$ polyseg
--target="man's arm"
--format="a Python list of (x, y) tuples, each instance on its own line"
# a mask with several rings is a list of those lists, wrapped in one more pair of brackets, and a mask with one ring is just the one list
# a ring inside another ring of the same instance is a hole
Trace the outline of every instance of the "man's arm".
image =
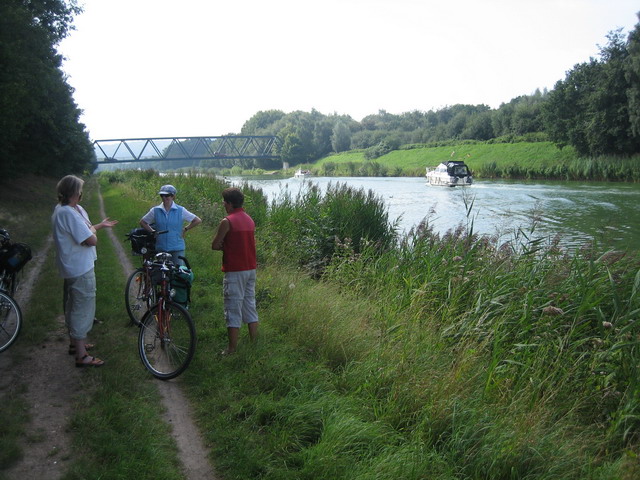
[(223, 245), (224, 239), (226, 235), (230, 230), (230, 226), (229, 221), (225, 218), (223, 218), (220, 223), (218, 227), (217, 233), (213, 239), (211, 247), (214, 250), (223, 250)]

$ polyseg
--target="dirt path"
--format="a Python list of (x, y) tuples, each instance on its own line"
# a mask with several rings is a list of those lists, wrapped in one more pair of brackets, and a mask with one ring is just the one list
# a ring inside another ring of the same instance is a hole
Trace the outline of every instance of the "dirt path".
[[(66, 430), (70, 415), (75, 393), (74, 386), (78, 384), (78, 372), (71, 368), (71, 361), (66, 350), (68, 342), (63, 317), (59, 317), (56, 329), (44, 342), (27, 350), (19, 361), (12, 355), (3, 355), (0, 360), (4, 374), (1, 389), (22, 388), (26, 385), (27, 391), (25, 396), (31, 403), (30, 407), (31, 422), (26, 426), (25, 447), (25, 457), (11, 469), (6, 472), (8, 479), (59, 479), (66, 470), (71, 455), (70, 446), (70, 437)], [(35, 283), (52, 246), (52, 239), (48, 238), (43, 248), (37, 252), (20, 284), (16, 296), (17, 303), (27, 305), (31, 299)]]
[[(6, 473), (8, 480), (41, 479), (54, 480), (62, 477), (72, 456), (71, 451), (71, 438), (66, 429), (70, 419), (76, 394), (74, 388), (78, 381), (81, 369), (70, 368), (72, 361), (67, 353), (67, 337), (63, 316), (59, 316), (58, 326), (44, 342), (27, 350), (24, 359), (16, 360), (13, 355), (0, 355), (0, 369), (5, 373), (0, 380), (0, 388), (5, 389), (27, 387), (26, 397), (31, 403), (30, 409), (31, 419), (26, 429), (24, 458)], [(207, 452), (200, 434), (192, 420), (189, 403), (183, 394), (177, 380), (157, 383), (166, 410), (165, 421), (172, 426), (172, 431), (180, 453), (186, 480), (217, 480), (214, 471), (208, 461)], [(19, 287), (16, 298), (19, 304), (27, 305), (32, 297), (33, 288), (53, 243), (52, 239), (48, 238), (44, 247), (35, 254)], [(124, 273), (128, 275), (134, 268), (122, 245), (111, 230), (107, 229), (107, 233), (117, 251)], [(99, 194), (101, 219), (106, 217), (102, 196)]]
[[(173, 435), (179, 450), (187, 480), (216, 480), (214, 473), (208, 461), (207, 452), (200, 433), (193, 422), (189, 403), (179, 387), (179, 379), (167, 381), (157, 381), (159, 390), (166, 408), (165, 419), (172, 427)], [(106, 230), (117, 252), (120, 262), (127, 277), (134, 271), (134, 267), (122, 244), (111, 229)], [(106, 217), (102, 195), (100, 195), (100, 209), (101, 219)]]

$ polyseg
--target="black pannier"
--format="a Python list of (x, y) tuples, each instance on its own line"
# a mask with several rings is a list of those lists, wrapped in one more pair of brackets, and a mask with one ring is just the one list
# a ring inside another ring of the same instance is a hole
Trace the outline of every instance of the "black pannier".
[(132, 230), (127, 236), (131, 242), (133, 254), (140, 255), (154, 252), (155, 250), (156, 239), (154, 234), (143, 228), (137, 228)]
[(27, 244), (21, 243), (13, 243), (3, 246), (0, 250), (0, 269), (12, 273), (20, 271), (32, 257), (31, 249)]

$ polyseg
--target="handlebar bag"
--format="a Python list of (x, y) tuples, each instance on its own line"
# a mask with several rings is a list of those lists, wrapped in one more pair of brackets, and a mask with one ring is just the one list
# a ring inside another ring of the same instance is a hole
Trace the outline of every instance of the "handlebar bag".
[[(155, 250), (155, 246), (156, 240), (154, 235), (143, 228), (137, 228), (132, 230), (128, 235), (128, 237), (131, 241), (132, 249), (133, 253), (142, 255), (144, 253)], [(144, 252), (143, 249), (147, 249)]]

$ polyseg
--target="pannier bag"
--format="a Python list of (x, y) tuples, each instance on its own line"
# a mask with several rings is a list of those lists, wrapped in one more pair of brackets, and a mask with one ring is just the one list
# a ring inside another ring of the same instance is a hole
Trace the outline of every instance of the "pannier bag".
[(146, 253), (155, 251), (155, 246), (156, 240), (154, 234), (150, 232), (143, 228), (137, 228), (132, 230), (128, 235), (132, 246), (132, 250), (134, 254), (141, 255)]
[(14, 273), (20, 271), (28, 261), (32, 259), (32, 254), (29, 246), (23, 243), (14, 243), (3, 246), (0, 250), (0, 269), (1, 269), (10, 273)]
[(180, 266), (178, 270), (174, 272), (171, 281), (171, 287), (174, 292), (173, 299), (175, 302), (187, 307), (190, 301), (190, 291), (194, 276), (192, 271), (185, 266)]

